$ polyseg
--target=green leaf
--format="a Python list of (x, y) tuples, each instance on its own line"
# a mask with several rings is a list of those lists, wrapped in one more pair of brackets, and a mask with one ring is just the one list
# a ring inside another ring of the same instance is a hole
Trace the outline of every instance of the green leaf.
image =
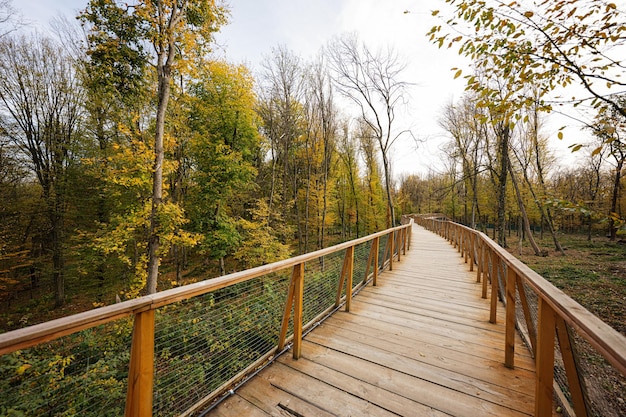
[(458, 70), (457, 70), (454, 76), (454, 79), (457, 79), (460, 75), (461, 77), (462, 71), (461, 69), (460, 69)]

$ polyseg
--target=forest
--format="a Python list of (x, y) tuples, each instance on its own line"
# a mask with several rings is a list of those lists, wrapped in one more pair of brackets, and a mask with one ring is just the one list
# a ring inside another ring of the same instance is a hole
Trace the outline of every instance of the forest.
[[(480, 1), (445, 1), (457, 9), (426, 35), (440, 48), (455, 48), (473, 62), (471, 75), (455, 68), (453, 74), (467, 79), (466, 95), (442, 108), (439, 124), (449, 138), (436, 165), (446, 167), (394, 178), (390, 151), (400, 136), (414, 134), (399, 124), (396, 114), (406, 98), (405, 64), (393, 49), (374, 50), (353, 35), (338, 36), (309, 61), (283, 46), (273, 47), (257, 75), (244, 66), (212, 58), (213, 37), (229, 20), (228, 6), (211, 0), (124, 3), (111, 0), (90, 0), (74, 22), (58, 21), (51, 35), (13, 30), (20, 24), (10, 0), (0, 2), (0, 207), (0, 328), (4, 331), (296, 255), (394, 226), (402, 214), (440, 212), (455, 220), (491, 233), (502, 246), (512, 246), (511, 230), (539, 256), (567, 253), (561, 239), (568, 232), (618, 242), (623, 224), (621, 174), (626, 157), (624, 96), (604, 90), (621, 87), (619, 61), (611, 55), (621, 40), (623, 12), (612, 3), (588, 2), (577, 8), (569, 1), (545, 1), (541, 16), (514, 2), (492, 14), (480, 14)], [(559, 111), (553, 91), (574, 84), (584, 92), (568, 101), (572, 107), (585, 110), (587, 142), (572, 145), (578, 165), (562, 166), (551, 153), (544, 124), (550, 113)], [(460, 37), (446, 31), (452, 22), (478, 26), (474, 34)], [(526, 32), (549, 20), (562, 22), (532, 36)], [(533, 36), (544, 36), (554, 42), (532, 45)], [(346, 102), (355, 105), (356, 113), (345, 110)]]

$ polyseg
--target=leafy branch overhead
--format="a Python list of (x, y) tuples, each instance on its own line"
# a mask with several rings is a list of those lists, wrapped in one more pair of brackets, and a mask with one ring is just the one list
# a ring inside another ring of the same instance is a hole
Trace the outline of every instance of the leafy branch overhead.
[[(537, 2), (521, 1), (504, 2), (497, 0), (445, 0), (453, 10), (452, 17), (433, 27), (427, 34), (432, 42), (441, 47), (458, 48), (458, 53), (471, 59), (476, 73), (505, 80), (510, 105), (520, 107), (530, 103), (535, 98), (527, 92), (530, 85), (539, 93), (544, 111), (552, 109), (546, 97), (560, 88), (575, 86), (581, 87), (583, 92), (557, 98), (560, 102), (569, 101), (576, 105), (588, 101), (595, 109), (605, 104), (626, 118), (626, 109), (620, 105), (618, 88), (626, 86), (626, 80), (620, 78), (624, 68), (621, 62), (620, 51), (625, 42), (626, 22), (624, 11), (617, 7), (615, 3), (598, 0), (545, 0)], [(467, 75), (467, 88), (479, 92), (484, 101), (495, 93), (494, 88), (484, 84), (476, 75)], [(433, 16), (442, 16), (442, 12), (434, 11)], [(459, 77), (462, 73), (457, 69), (454, 77)]]

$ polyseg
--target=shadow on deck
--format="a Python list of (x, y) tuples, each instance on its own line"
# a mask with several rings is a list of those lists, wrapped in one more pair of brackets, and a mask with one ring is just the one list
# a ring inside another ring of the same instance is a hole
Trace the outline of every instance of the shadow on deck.
[(416, 225), (413, 230), (410, 252), (390, 271), (382, 273), (376, 287), (368, 286), (354, 298), (349, 312), (337, 312), (307, 336), (302, 346), (302, 355), (298, 361), (285, 354), (206, 415), (211, 416), (456, 416), (513, 416), (534, 415), (535, 365), (528, 350), (516, 334), (515, 370), (504, 367), (504, 307), (498, 306), (498, 324), (489, 324), (489, 299), (481, 299), (481, 285), (454, 248), (443, 239)]

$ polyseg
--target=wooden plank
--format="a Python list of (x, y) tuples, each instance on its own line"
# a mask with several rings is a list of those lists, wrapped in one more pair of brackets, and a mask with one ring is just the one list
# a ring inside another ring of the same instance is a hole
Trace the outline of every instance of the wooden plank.
[[(417, 355), (405, 356), (392, 350), (391, 345), (384, 349), (378, 346), (374, 348), (369, 344), (361, 344), (340, 335), (330, 338), (316, 333), (307, 337), (307, 349), (312, 349), (307, 353), (306, 358), (311, 358), (313, 350), (309, 343), (316, 343), (321, 346), (326, 346), (349, 356), (380, 365), (447, 388), (479, 399), (501, 404), (514, 403), (516, 398), (520, 398), (517, 402), (517, 407), (524, 407), (532, 404), (531, 400), (534, 386), (532, 379), (526, 380), (520, 376), (528, 375), (527, 370), (517, 375), (513, 372), (503, 373), (504, 366), (500, 365), (500, 370), (496, 370), (489, 381), (478, 379), (480, 376), (475, 367), (438, 356), (432, 355), (428, 356), (417, 347)], [(497, 368), (483, 370), (483, 374), (487, 374)], [(479, 377), (465, 375), (471, 373)], [(528, 412), (533, 411), (531, 406)]]
[[(407, 397), (398, 387), (405, 383), (412, 384), (416, 382), (411, 377), (364, 361), (355, 361), (349, 357), (344, 362), (341, 357), (342, 353), (327, 350), (329, 356), (315, 356), (315, 361), (309, 359), (310, 351), (316, 349), (316, 345), (307, 345), (306, 354), (300, 361), (296, 362), (286, 358), (281, 360), (285, 365), (299, 372), (323, 381), (336, 389), (347, 393), (391, 412), (396, 415), (407, 416), (417, 415), (421, 416), (438, 417), (451, 416), (441, 411)], [(385, 383), (393, 380), (393, 384)], [(323, 363), (316, 362), (321, 359)]]
[(230, 397), (209, 413), (213, 417), (231, 417), (238, 416), (261, 417), (268, 417), (270, 414), (264, 412), (247, 401), (238, 395), (235, 395)]
[[(491, 386), (477, 382), (475, 384), (456, 381), (452, 384), (443, 385), (415, 373), (421, 366), (413, 367), (412, 361), (370, 349), (370, 354), (364, 358), (359, 355), (368, 350), (366, 347), (346, 353), (339, 349), (330, 349), (322, 346), (314, 347), (307, 342), (306, 354), (303, 358), (357, 379), (362, 385), (358, 387), (362, 397), (382, 406), (390, 406), (383, 400), (388, 393), (394, 393), (428, 407), (450, 415), (474, 417), (479, 409), (481, 416), (522, 416), (530, 414), (512, 409), (505, 405), (510, 397), (493, 395)], [(421, 414), (410, 409), (391, 409), (398, 414), (408, 416)], [(297, 364), (296, 367), (303, 372), (312, 373), (311, 366)], [(327, 370), (320, 370), (315, 375), (322, 377), (331, 373)], [(365, 384), (377, 387), (385, 392), (375, 392)], [(520, 401), (520, 406), (529, 408), (527, 402)], [(349, 389), (348, 383), (337, 388)], [(371, 361), (371, 357), (376, 357), (382, 361)], [(408, 368), (401, 364), (409, 362)]]
[(400, 310), (394, 310), (373, 304), (358, 303), (353, 306), (352, 312), (372, 318), (379, 319), (393, 323), (401, 324), (410, 321), (411, 327), (431, 329), (433, 327), (437, 328), (432, 331), (439, 334), (454, 335), (457, 337), (466, 337), (466, 340), (489, 340), (494, 341), (494, 336), (502, 333), (502, 331), (481, 326), (481, 322), (477, 321), (464, 323), (460, 323), (456, 320), (438, 320), (436, 326), (434, 326), (434, 320), (438, 317), (432, 316), (423, 316), (404, 312)]
[(289, 416), (297, 415), (327, 417), (333, 417), (333, 415), (317, 407), (271, 385), (266, 379), (261, 377), (255, 379), (254, 383), (245, 384), (237, 392), (237, 394), (252, 404), (266, 413), (272, 415), (285, 411), (289, 412)]
[(265, 369), (258, 377), (264, 378), (273, 386), (333, 415), (342, 417), (367, 416), (391, 417), (396, 415), (367, 401), (354, 396), (327, 383), (322, 380), (300, 372), (280, 362), (276, 362), (273, 366)]
[[(497, 361), (501, 352), (501, 346), (479, 344), (466, 341), (457, 337), (440, 336), (429, 331), (417, 331), (409, 327), (366, 318), (352, 314), (337, 314), (324, 324), (345, 328), (349, 328), (352, 332), (363, 333), (366, 337), (372, 333), (378, 334), (383, 338), (395, 341), (400, 345), (413, 348), (427, 344), (436, 346), (441, 355), (471, 362), (481, 358)], [(520, 343), (516, 351), (518, 368), (521, 368), (534, 371), (535, 367), (534, 359), (528, 355), (520, 355), (524, 346)]]
[[(487, 306), (481, 305), (468, 306), (462, 303), (457, 302), (453, 299), (446, 301), (430, 297), (417, 296), (411, 297), (411, 294), (401, 293), (388, 295), (383, 292), (373, 291), (369, 291), (366, 289), (360, 293), (361, 301), (402, 311), (431, 317), (457, 319), (456, 321), (460, 323), (466, 319), (475, 322), (488, 314)], [(504, 324), (497, 324), (492, 327), (497, 330), (504, 332)]]

